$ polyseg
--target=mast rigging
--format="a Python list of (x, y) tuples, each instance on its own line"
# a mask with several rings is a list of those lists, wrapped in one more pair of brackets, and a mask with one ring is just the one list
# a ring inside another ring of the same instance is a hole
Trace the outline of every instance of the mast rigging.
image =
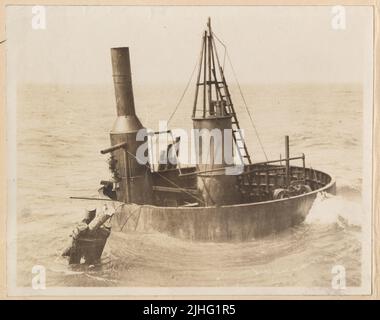
[[(226, 117), (230, 116), (232, 119), (232, 135), (241, 164), (252, 164), (251, 160), (235, 110), (233, 104), (222, 66), (221, 66), (211, 27), (211, 21), (209, 17), (207, 25), (207, 28), (204, 32), (203, 38), (196, 86), (196, 90), (192, 115), (194, 119), (201, 118)], [(198, 107), (200, 90), (199, 87), (203, 87), (203, 103), (200, 109)], [(203, 80), (201, 83), (202, 73), (203, 69)], [(217, 74), (218, 69), (219, 75)]]

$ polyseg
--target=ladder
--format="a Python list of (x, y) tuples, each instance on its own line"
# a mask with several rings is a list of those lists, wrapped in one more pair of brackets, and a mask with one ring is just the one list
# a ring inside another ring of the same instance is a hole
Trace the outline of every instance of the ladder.
[[(225, 113), (232, 116), (232, 129), (233, 137), (237, 150), (239, 156), (243, 165), (246, 162), (243, 160), (247, 160), (248, 164), (252, 164), (250, 156), (244, 139), (241, 130), (240, 126), (231, 98), (230, 92), (224, 76), (223, 70), (220, 66), (220, 72), (222, 77), (222, 81), (217, 83), (220, 94), (221, 99), (226, 102), (224, 109)], [(222, 90), (224, 91), (224, 95), (222, 94)]]

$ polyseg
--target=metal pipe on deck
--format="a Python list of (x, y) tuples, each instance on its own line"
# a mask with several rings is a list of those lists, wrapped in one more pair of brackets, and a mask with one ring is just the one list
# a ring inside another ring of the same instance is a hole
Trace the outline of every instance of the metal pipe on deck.
[(286, 172), (285, 171), (286, 179), (286, 185), (289, 186), (290, 180), (290, 166), (289, 161), (290, 163), (289, 154), (289, 137), (287, 134), (285, 137), (285, 150)]
[(303, 171), (303, 179), (306, 180), (306, 172), (305, 159), (305, 155), (306, 154), (302, 153), (302, 157)]
[(103, 154), (109, 153), (116, 150), (117, 150), (121, 148), (127, 147), (127, 142), (123, 142), (118, 144), (117, 144), (111, 147), (104, 149), (100, 151), (102, 155)]

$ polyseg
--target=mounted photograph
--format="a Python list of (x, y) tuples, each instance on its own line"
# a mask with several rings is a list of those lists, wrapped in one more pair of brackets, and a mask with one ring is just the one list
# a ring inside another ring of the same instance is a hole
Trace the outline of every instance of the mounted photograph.
[(7, 206), (7, 288), (9, 296), (245, 296), (372, 295), (373, 190), (374, 16), (373, 6), (77, 6), (9, 5), (6, 9), (6, 20)]

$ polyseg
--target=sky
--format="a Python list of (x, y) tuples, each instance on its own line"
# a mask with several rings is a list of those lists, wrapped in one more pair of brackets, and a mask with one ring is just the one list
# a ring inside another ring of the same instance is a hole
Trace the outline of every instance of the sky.
[[(8, 6), (6, 11), (7, 63), (8, 73), (19, 83), (86, 84), (112, 84), (110, 47), (129, 46), (130, 50), (134, 84), (181, 84), (187, 82), (199, 56), (202, 33), (206, 26), (207, 17), (211, 16), (213, 31), (226, 45), (240, 83), (298, 83), (302, 82), (333, 83), (362, 82), (370, 70), (367, 66), (372, 50), (373, 27), (372, 20), (372, 7), (345, 7), (346, 19), (346, 29), (334, 30), (331, 23), (334, 15), (330, 6), (230, 6), (206, 7), (184, 6), (180, 7), (166, 6), (64, 6), (46, 6), (46, 29), (32, 29), (32, 6)], [(223, 51), (220, 46), (219, 54), (223, 59)]]

